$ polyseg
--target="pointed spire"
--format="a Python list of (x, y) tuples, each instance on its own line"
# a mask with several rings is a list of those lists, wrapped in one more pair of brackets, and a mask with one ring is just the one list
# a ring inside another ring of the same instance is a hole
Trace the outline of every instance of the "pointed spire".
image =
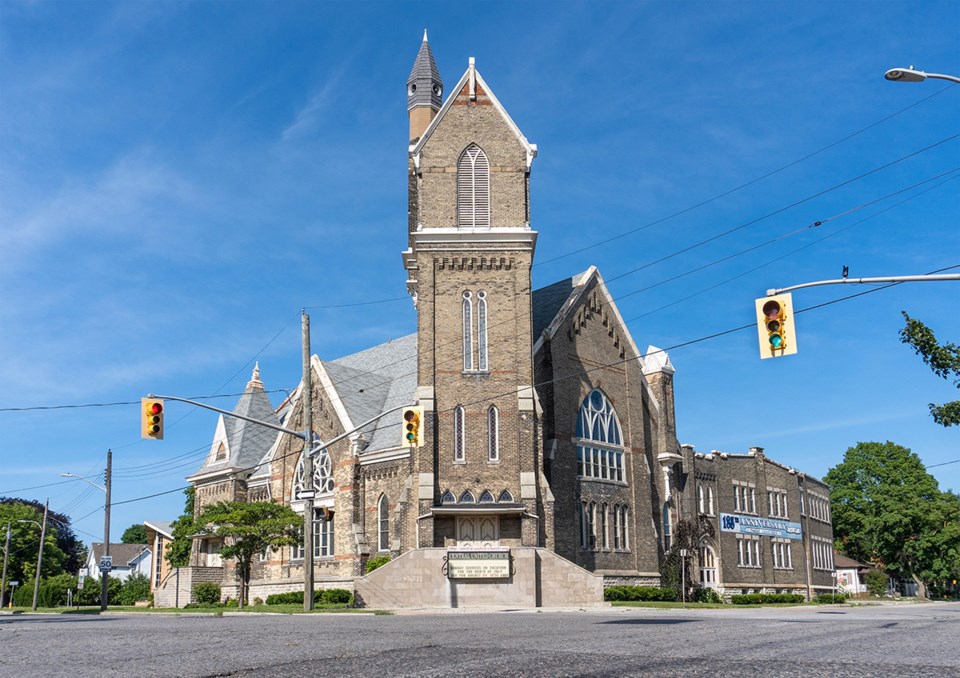
[(251, 389), (256, 387), (263, 388), (263, 384), (260, 379), (260, 375), (259, 362), (257, 361), (253, 370), (251, 378), (247, 385), (247, 390)]
[(442, 103), (442, 83), (431, 48), (427, 39), (427, 32), (425, 28), (423, 39), (407, 82), (408, 96), (408, 110), (418, 106), (429, 106), (438, 110)]
[(423, 41), (424, 43), (428, 42), (427, 30), (425, 27), (424, 32)]

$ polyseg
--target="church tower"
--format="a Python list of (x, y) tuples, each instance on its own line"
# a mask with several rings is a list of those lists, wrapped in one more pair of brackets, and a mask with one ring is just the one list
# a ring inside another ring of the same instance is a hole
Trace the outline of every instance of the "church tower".
[(531, 294), (531, 268), (537, 234), (529, 224), (529, 174), (536, 151), (519, 130), (476, 69), (473, 57), (445, 103), (436, 110), (442, 85), (425, 36), (408, 84), (411, 137), (409, 152), (409, 248), (403, 253), (408, 288), (418, 311), (418, 402), (424, 409), (422, 441), (415, 460), (418, 504), (418, 546), (542, 546), (545, 526), (539, 431), (539, 406), (533, 387)]

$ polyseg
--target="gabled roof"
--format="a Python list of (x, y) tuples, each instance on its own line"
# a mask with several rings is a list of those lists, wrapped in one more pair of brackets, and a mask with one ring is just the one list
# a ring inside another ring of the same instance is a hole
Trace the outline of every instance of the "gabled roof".
[[(222, 470), (253, 467), (260, 461), (276, 439), (277, 431), (241, 419), (220, 415), (215, 436), (208, 455), (197, 474)], [(257, 364), (251, 378), (233, 410), (235, 414), (263, 421), (278, 423), (278, 417), (260, 380), (259, 369)], [(217, 460), (217, 453), (222, 443), (226, 450), (226, 458)]]
[(144, 524), (146, 527), (155, 531), (170, 539), (173, 539), (172, 530), (172, 523), (168, 521), (145, 521)]
[(515, 136), (526, 152), (528, 169), (537, 154), (537, 146), (529, 142), (506, 111), (475, 67), (474, 59), (471, 57), (466, 71), (459, 81), (450, 91), (447, 99), (420, 138), (411, 145), (409, 150), (416, 164), (420, 152), (435, 130), (472, 78), (478, 87), (490, 101), (492, 105), (503, 118)]
[[(633, 354), (646, 374), (647, 369), (642, 356), (633, 338), (599, 272), (595, 266), (591, 266), (588, 270), (571, 278), (563, 280), (533, 292), (533, 314), (534, 344), (533, 351), (535, 355), (543, 346), (545, 341), (553, 338), (571, 312), (580, 306), (587, 291), (595, 287), (602, 296), (610, 312), (614, 317), (621, 331), (629, 352)], [(645, 380), (644, 385), (654, 407), (659, 410), (659, 402)], [(665, 352), (658, 352), (659, 359), (669, 364), (669, 358)]]
[[(115, 567), (124, 567), (129, 565), (140, 557), (145, 552), (151, 551), (146, 544), (138, 544), (110, 543), (110, 553)], [(104, 551), (104, 547), (103, 543), (91, 543), (90, 557), (94, 562), (98, 562)]]
[[(344, 409), (346, 423), (350, 429), (386, 410), (415, 402), (417, 382), (417, 334), (411, 334), (332, 361), (322, 361), (324, 376), (328, 378), (327, 390), (336, 397), (335, 402)], [(400, 446), (399, 412), (395, 419), (386, 417), (361, 430), (368, 444), (365, 451), (372, 452)]]

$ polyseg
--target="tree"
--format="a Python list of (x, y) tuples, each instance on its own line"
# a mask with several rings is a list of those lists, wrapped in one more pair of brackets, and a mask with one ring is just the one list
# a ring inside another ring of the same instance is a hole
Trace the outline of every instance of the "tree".
[(133, 605), (139, 601), (148, 600), (150, 596), (150, 582), (148, 577), (142, 573), (136, 572), (128, 577), (122, 584), (119, 597), (117, 600), (121, 605)]
[(960, 528), (955, 524), (960, 513), (955, 494), (941, 492), (935, 479), (926, 470), (919, 457), (908, 449), (893, 443), (862, 442), (847, 450), (842, 463), (831, 469), (824, 478), (831, 490), (832, 517), (837, 550), (855, 559), (871, 563), (894, 575), (913, 578), (920, 587), (921, 595), (926, 596), (926, 586), (960, 570)]
[[(685, 597), (684, 591), (689, 589), (693, 579), (692, 564), (702, 541), (706, 538), (715, 536), (712, 524), (706, 516), (698, 516), (694, 519), (682, 519), (677, 521), (673, 527), (673, 535), (670, 549), (666, 554), (660, 569), (662, 587), (674, 589), (677, 601)], [(684, 549), (687, 554), (685, 558), (681, 553)]]
[(126, 544), (145, 544), (147, 539), (146, 534), (146, 529), (144, 524), (140, 523), (141, 524), (134, 524), (127, 528), (121, 536), (121, 543)]
[(189, 487), (183, 492), (186, 497), (184, 512), (179, 518), (171, 523), (171, 530), (173, 538), (169, 545), (165, 548), (165, 556), (171, 567), (183, 567), (188, 565), (191, 551), (193, 535), (198, 531), (195, 522), (195, 487)]
[(219, 549), (222, 557), (235, 560), (240, 583), (239, 606), (241, 610), (247, 598), (252, 559), (267, 548), (278, 548), (299, 543), (304, 519), (285, 505), (269, 502), (219, 502), (204, 509), (197, 523), (205, 532), (222, 538), (224, 545)]
[[(50, 509), (48, 516), (48, 536), (53, 528), (57, 545), (66, 557), (62, 569), (67, 572), (77, 572), (86, 560), (87, 550), (84, 544), (76, 536), (71, 528), (69, 516)], [(14, 504), (25, 505), (33, 508), (33, 515), (28, 518), (41, 522), (44, 510), (44, 504), (38, 501), (11, 497), (0, 497), (0, 513), (3, 506)], [(0, 525), (0, 529), (5, 528), (7, 519), (3, 519), (3, 525)]]
[[(953, 384), (960, 389), (960, 347), (952, 343), (940, 344), (932, 331), (923, 323), (910, 317), (906, 312), (902, 312), (907, 323), (900, 333), (901, 342), (909, 344), (937, 376), (946, 379), (953, 377)], [(960, 424), (960, 400), (937, 405), (932, 403), (928, 405), (935, 422), (945, 427)]]
[[(5, 534), (7, 523), (11, 523), (11, 539), (9, 549), (7, 576), (8, 588), (10, 581), (17, 580), (30, 589), (32, 598), (33, 583), (36, 572), (36, 564), (40, 543), (41, 525), (43, 518), (43, 505), (36, 502), (10, 499), (0, 499), (0, 530)], [(44, 544), (41, 577), (53, 576), (66, 570), (72, 559), (60, 546), (61, 534), (65, 524), (69, 527), (69, 518), (50, 511)], [(4, 598), (4, 602), (9, 600), (9, 587)]]

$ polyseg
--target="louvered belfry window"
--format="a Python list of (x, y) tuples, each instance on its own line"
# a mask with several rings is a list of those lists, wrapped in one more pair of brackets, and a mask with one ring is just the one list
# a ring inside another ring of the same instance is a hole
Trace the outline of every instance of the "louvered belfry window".
[(490, 228), (490, 195), (489, 164), (486, 156), (480, 147), (473, 143), (464, 150), (458, 161), (457, 172), (458, 228)]

